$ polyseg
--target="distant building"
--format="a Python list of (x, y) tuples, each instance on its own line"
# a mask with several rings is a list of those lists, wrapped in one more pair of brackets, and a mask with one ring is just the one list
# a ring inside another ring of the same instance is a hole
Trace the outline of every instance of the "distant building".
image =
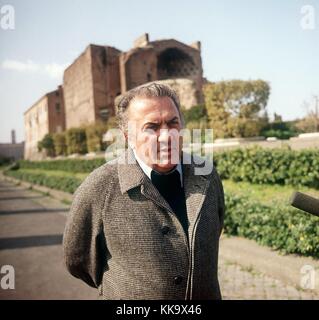
[(0, 143), (0, 158), (5, 158), (15, 160), (23, 159), (24, 155), (24, 142), (18, 143), (16, 143), (15, 130), (11, 130), (11, 143)]
[(137, 86), (149, 82), (159, 80), (170, 80), (169, 84), (173, 86), (178, 92), (183, 106), (187, 108), (203, 102), (202, 86), (203, 74), (200, 47), (200, 42), (196, 42), (190, 46), (173, 39), (153, 41), (149, 41), (148, 34), (144, 34), (134, 42), (134, 46), (131, 50), (124, 52), (109, 46), (89, 45), (81, 55), (65, 70), (63, 79), (66, 119), (66, 128), (78, 127), (84, 124), (93, 123), (99, 120), (104, 120), (115, 114), (114, 101), (116, 97)]
[(62, 86), (59, 86), (57, 90), (51, 92), (46, 94), (41, 98), (24, 113), (25, 141), (25, 159), (40, 159), (44, 156), (38, 150), (38, 141), (42, 140), (47, 133), (53, 133), (65, 131), (65, 115), (63, 93)]
[(105, 121), (115, 114), (114, 102), (116, 98), (132, 88), (148, 82), (157, 81), (165, 82), (174, 88), (179, 95), (182, 106), (188, 109), (195, 105), (203, 103), (203, 95), (202, 91), (203, 77), (200, 42), (187, 45), (174, 39), (150, 41), (148, 34), (144, 34), (134, 42), (134, 47), (127, 52), (123, 52), (113, 47), (90, 44), (78, 58), (65, 70), (63, 78), (63, 91), (61, 85), (58, 90), (46, 94), (25, 113), (25, 158), (30, 159), (35, 159), (43, 157), (37, 150), (37, 143), (43, 138), (46, 133), (52, 133), (101, 121)]
[[(126, 52), (121, 53), (120, 58), (120, 68), (121, 92), (123, 93), (139, 85), (152, 81), (172, 79), (187, 79), (192, 80), (195, 89), (194, 94), (194, 99), (197, 105), (203, 102), (202, 86), (203, 82), (203, 75), (201, 55), (201, 47), (200, 42), (196, 42), (190, 45), (185, 44), (174, 39), (150, 41), (148, 34), (144, 34), (134, 42), (134, 48)], [(183, 99), (183, 95), (180, 95), (181, 102), (184, 102), (184, 107), (189, 108), (194, 105), (189, 103), (189, 100)]]

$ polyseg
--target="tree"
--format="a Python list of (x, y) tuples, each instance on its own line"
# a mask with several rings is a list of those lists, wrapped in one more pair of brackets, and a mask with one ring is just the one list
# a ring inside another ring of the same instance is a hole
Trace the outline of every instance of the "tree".
[(318, 132), (319, 130), (319, 97), (314, 95), (314, 99), (313, 103), (305, 101), (303, 105), (306, 110), (307, 114), (304, 118), (298, 121), (296, 125), (299, 130), (306, 133), (309, 132)]
[(53, 136), (54, 145), (56, 157), (57, 156), (63, 155), (67, 155), (66, 135), (65, 131), (60, 133), (55, 133)]
[(283, 121), (281, 116), (275, 113), (274, 115), (274, 119), (273, 121), (268, 123), (262, 130), (261, 135), (265, 137), (275, 137), (279, 139), (288, 139), (298, 134), (298, 132), (295, 126), (295, 121)]
[(98, 122), (93, 124), (86, 127), (87, 146), (89, 152), (98, 152), (104, 150), (106, 146), (104, 141), (103, 143), (103, 135), (107, 132), (108, 126), (106, 123), (102, 122)]
[(66, 135), (66, 141), (68, 154), (79, 153), (79, 154), (83, 154), (87, 153), (87, 148), (86, 133), (84, 128), (71, 128), (67, 130)]
[(268, 83), (262, 80), (252, 80), (248, 81), (238, 80), (230, 80), (213, 83), (209, 83), (204, 86), (204, 90), (205, 102), (210, 125), (214, 130), (215, 137), (249, 137), (258, 135), (265, 124), (265, 112), (270, 92), (270, 87)]
[(282, 118), (283, 117), (275, 112), (274, 113), (274, 121), (272, 122), (276, 123), (280, 123), (283, 122)]
[(45, 135), (42, 140), (38, 141), (38, 150), (41, 151), (44, 149), (46, 153), (47, 156), (51, 157), (55, 156), (55, 151), (53, 138), (52, 137), (49, 133)]

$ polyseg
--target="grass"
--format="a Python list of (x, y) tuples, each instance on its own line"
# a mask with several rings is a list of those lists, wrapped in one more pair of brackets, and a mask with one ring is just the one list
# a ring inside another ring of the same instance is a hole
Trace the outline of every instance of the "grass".
[(240, 195), (247, 195), (251, 198), (264, 204), (271, 204), (275, 202), (284, 203), (288, 203), (291, 196), (294, 191), (298, 191), (306, 193), (314, 197), (319, 198), (319, 190), (313, 189), (306, 187), (294, 188), (296, 187), (285, 185), (267, 185), (253, 184), (246, 182), (236, 182), (229, 180), (223, 180), (223, 185), (226, 194), (227, 192), (234, 193)]
[(62, 199), (61, 201), (63, 204), (70, 205), (72, 204), (72, 201), (66, 199)]
[(48, 176), (52, 176), (75, 177), (83, 181), (86, 177), (89, 174), (87, 173), (73, 173), (64, 171), (52, 170), (33, 169), (19, 169), (20, 172), (33, 173), (35, 174), (38, 173), (44, 174)]
[(7, 164), (4, 164), (0, 165), (0, 171), (4, 171), (9, 165)]

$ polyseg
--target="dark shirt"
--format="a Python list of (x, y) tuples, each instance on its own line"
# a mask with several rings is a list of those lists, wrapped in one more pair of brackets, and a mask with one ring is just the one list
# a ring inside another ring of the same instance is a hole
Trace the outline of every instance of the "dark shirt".
[(186, 236), (188, 235), (188, 223), (186, 203), (184, 189), (181, 184), (181, 179), (179, 171), (175, 169), (169, 173), (163, 174), (159, 173), (153, 170), (152, 169), (151, 176), (151, 181), (156, 187), (160, 193), (168, 203), (176, 215), (182, 226), (185, 232)]

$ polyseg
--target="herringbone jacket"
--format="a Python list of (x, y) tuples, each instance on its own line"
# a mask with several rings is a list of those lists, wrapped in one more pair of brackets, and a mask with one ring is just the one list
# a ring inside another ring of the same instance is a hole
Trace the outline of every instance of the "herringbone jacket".
[(101, 299), (165, 299), (174, 300), (221, 299), (218, 277), (218, 257), (219, 239), (223, 224), (224, 214), (224, 196), (222, 184), (214, 167), (210, 174), (195, 175), (197, 165), (193, 158), (190, 164), (182, 164), (187, 213), (189, 224), (188, 234), (189, 244), (182, 226), (169, 205), (142, 170), (138, 164), (125, 164), (124, 158), (130, 159), (134, 158), (132, 150), (128, 149), (118, 158), (94, 170), (77, 189), (68, 216), (63, 238), (64, 257), (67, 268), (72, 275), (83, 280), (89, 285), (98, 288)]

